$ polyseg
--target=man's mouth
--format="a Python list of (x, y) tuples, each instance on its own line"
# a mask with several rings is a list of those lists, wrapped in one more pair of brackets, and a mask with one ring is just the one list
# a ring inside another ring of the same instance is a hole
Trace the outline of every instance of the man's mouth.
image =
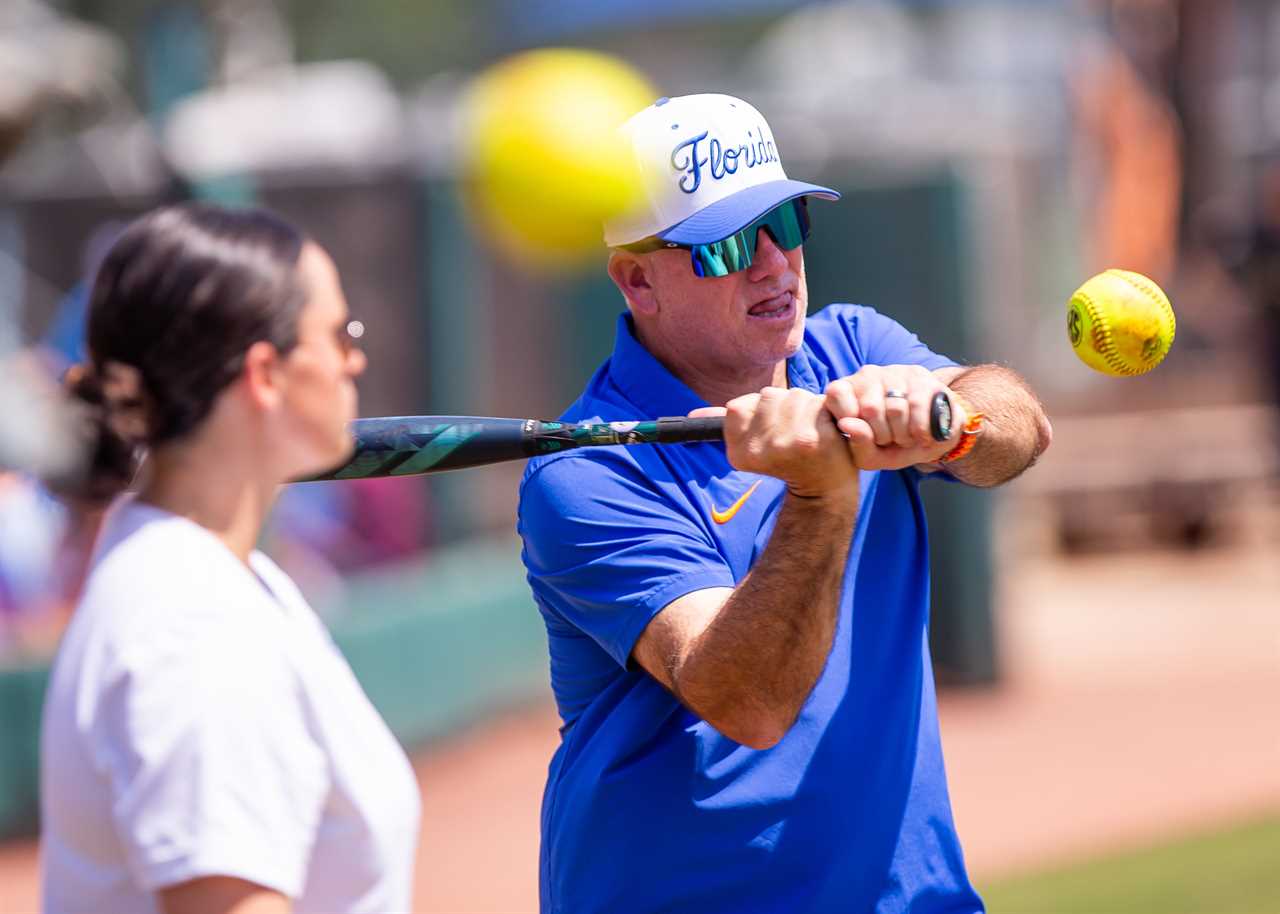
[(790, 316), (795, 300), (794, 293), (787, 291), (757, 303), (749, 309), (748, 314), (753, 317), (769, 319), (775, 319)]

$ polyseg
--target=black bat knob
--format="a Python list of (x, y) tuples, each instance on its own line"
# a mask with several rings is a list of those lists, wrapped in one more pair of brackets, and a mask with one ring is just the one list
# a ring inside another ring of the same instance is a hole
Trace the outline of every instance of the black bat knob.
[(948, 395), (940, 390), (934, 397), (931, 404), (930, 419), (930, 430), (933, 438), (939, 442), (947, 440), (951, 437), (953, 416), (952, 407)]

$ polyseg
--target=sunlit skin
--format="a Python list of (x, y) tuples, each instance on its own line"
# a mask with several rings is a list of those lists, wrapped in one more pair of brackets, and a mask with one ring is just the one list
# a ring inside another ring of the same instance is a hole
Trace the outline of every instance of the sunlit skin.
[(216, 399), (210, 414), (190, 435), (156, 448), (149, 454), (139, 499), (203, 525), (221, 539), (243, 562), (248, 560), (280, 485), (291, 479), (328, 469), (344, 460), (353, 446), (347, 428), (358, 408), (355, 381), (367, 365), (364, 354), (341, 343), (350, 314), (334, 263), (323, 249), (309, 241), (299, 257), (298, 272), (308, 298), (298, 314), (298, 343), (284, 354), (267, 341), (256, 342), (246, 350), (242, 372)]
[(292, 901), (284, 895), (251, 882), (233, 877), (212, 876), (195, 879), (157, 892), (160, 909), (166, 914), (289, 914), (293, 907)]
[(299, 273), (309, 298), (298, 319), (298, 343), (280, 362), (282, 399), (279, 405), (279, 421), (268, 426), (268, 449), (286, 456), (292, 465), (280, 467), (285, 478), (325, 470), (342, 461), (352, 449), (348, 426), (357, 415), (357, 393), (354, 379), (366, 368), (366, 356), (356, 348), (347, 352), (340, 343), (351, 317), (335, 264), (323, 248), (313, 243), (306, 244), (299, 259)]
[(764, 229), (759, 230), (754, 262), (747, 269), (721, 277), (699, 277), (692, 271), (689, 251), (680, 248), (642, 254), (614, 251), (609, 263), (609, 274), (626, 298), (640, 341), (675, 375), (712, 405), (722, 405), (740, 395), (756, 392), (767, 386), (785, 386), (785, 362), (802, 344), (808, 299), (802, 246), (784, 252)]

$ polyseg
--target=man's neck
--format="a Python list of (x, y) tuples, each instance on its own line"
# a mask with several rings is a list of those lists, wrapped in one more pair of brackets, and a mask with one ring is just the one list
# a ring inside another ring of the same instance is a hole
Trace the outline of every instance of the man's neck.
[(663, 366), (711, 406), (721, 406), (740, 396), (758, 392), (766, 386), (787, 387), (787, 365), (785, 359), (771, 366), (764, 366), (719, 370), (719, 366), (684, 358), (649, 337), (637, 322), (633, 327), (637, 339)]
[(710, 405), (721, 406), (740, 396), (758, 392), (766, 386), (788, 387), (786, 366), (786, 362), (778, 362), (773, 369), (731, 378), (699, 373), (693, 370), (682, 372), (673, 370), (674, 374)]

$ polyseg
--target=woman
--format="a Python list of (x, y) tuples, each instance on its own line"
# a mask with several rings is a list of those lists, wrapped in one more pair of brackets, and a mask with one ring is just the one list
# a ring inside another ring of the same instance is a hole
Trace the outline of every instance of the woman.
[(289, 577), (253, 547), (281, 483), (341, 463), (351, 446), (345, 427), (356, 413), (355, 378), (366, 364), (348, 332), (348, 312), (335, 267), (322, 248), (266, 212), (186, 206), (154, 211), (129, 227), (105, 257), (91, 294), (87, 338), (90, 359), (69, 381), (95, 415), (98, 440), (90, 490), (109, 498), (131, 482), (145, 453), (135, 496), (121, 497), (108, 512), (86, 586), (56, 660), (46, 704), (42, 742), (43, 894), (49, 912), (399, 912), (409, 910), (419, 804), (412, 768)]

